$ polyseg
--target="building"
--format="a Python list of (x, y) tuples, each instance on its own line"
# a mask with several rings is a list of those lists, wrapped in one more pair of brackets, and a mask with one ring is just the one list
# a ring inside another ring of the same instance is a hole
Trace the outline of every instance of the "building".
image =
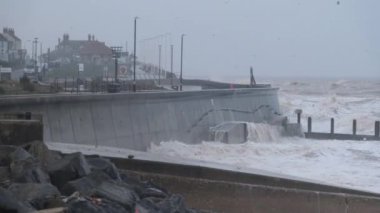
[(8, 44), (7, 43), (8, 53), (8, 61), (11, 62), (19, 61), (23, 59), (23, 56), (22, 43), (21, 39), (16, 36), (13, 28), (3, 28), (3, 31), (2, 36), (7, 40)]
[(64, 34), (62, 40), (58, 38), (58, 44), (56, 47), (46, 58), (48, 57), (50, 63), (62, 64), (79, 63), (98, 65), (102, 65), (108, 63), (112, 60), (112, 51), (110, 47), (106, 46), (104, 42), (96, 41), (94, 35), (88, 35), (88, 40), (70, 40), (69, 34)]
[(88, 63), (92, 63), (97, 65), (101, 65), (109, 62), (112, 58), (112, 52), (111, 48), (107, 47), (104, 42), (95, 41), (93, 37), (92, 36), (92, 40), (86, 41), (80, 49), (79, 54), (83, 62)]
[(8, 58), (8, 41), (7, 39), (4, 35), (0, 33), (0, 62), (7, 63), (9, 61)]
[(20, 38), (15, 35), (15, 32), (13, 28), (3, 28), (3, 32), (1, 33), (0, 34), (0, 65), (3, 66), (9, 66), (13, 68), (19, 68), (24, 66), (25, 62), (26, 50), (22, 48), (22, 42)]

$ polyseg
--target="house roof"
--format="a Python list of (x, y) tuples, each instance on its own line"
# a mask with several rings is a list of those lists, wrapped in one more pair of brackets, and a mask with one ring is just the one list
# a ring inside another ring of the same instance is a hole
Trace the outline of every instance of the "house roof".
[(15, 40), (20, 41), (22, 40), (16, 36), (17, 35), (11, 34), (9, 35), (12, 36)]
[(15, 41), (21, 41), (21, 39), (16, 36), (15, 33), (14, 29), (12, 28), (3, 28), (3, 36), (4, 34), (7, 39), (9, 39), (10, 38)]
[(0, 33), (0, 41), (7, 41), (7, 39), (4, 35)]
[(88, 41), (82, 40), (65, 40), (67, 41), (63, 41), (58, 45), (63, 46), (68, 46), (72, 48), (74, 50), (79, 51), (79, 49)]
[(80, 54), (85, 55), (91, 54), (108, 55), (112, 55), (112, 51), (111, 48), (107, 47), (105, 44), (105, 43), (97, 41), (88, 41), (84, 43), (80, 50)]

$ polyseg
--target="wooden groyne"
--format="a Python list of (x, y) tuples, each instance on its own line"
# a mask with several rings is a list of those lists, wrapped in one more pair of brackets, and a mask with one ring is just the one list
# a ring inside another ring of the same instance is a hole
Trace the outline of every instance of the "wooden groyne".
[[(316, 139), (327, 140), (344, 140), (375, 141), (380, 141), (380, 121), (375, 121), (374, 124), (374, 134), (372, 135), (357, 134), (357, 121), (355, 118), (352, 122), (352, 132), (351, 134), (343, 133), (336, 133), (335, 130), (335, 119), (333, 118), (330, 119), (330, 132), (313, 132), (312, 127), (312, 117), (308, 117), (307, 120), (307, 131), (304, 133), (306, 138)], [(301, 119), (302, 110), (296, 110), (297, 117), (297, 121), (300, 125)]]

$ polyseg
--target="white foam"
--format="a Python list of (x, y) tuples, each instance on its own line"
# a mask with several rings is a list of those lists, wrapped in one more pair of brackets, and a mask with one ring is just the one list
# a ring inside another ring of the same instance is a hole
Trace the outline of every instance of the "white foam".
[(195, 145), (191, 145), (175, 141), (162, 143), (159, 145), (152, 145), (149, 152), (157, 154), (172, 156), (226, 164), (235, 166), (266, 170), (277, 173), (296, 176), (303, 178), (312, 179), (336, 185), (344, 186), (377, 192), (380, 192), (380, 149), (378, 142), (336, 141), (322, 141), (293, 138), (294, 139), (284, 139), (281, 143), (267, 142), (249, 142), (242, 144), (226, 144), (218, 142), (205, 142)]
[[(321, 181), (337, 185), (351, 187), (380, 193), (380, 141), (337, 141), (333, 140), (325, 141), (296, 138), (281, 138), (278, 130), (267, 125), (251, 124), (249, 134), (250, 142), (242, 144), (225, 144), (218, 142), (205, 142), (195, 145), (185, 144), (177, 141), (163, 142), (158, 145), (152, 145), (149, 152), (163, 155), (221, 163), (229, 165), (259, 169)], [(291, 121), (295, 122), (294, 109), (303, 109), (303, 124), (306, 124), (306, 117), (313, 116), (313, 130), (325, 132), (329, 131), (330, 118), (335, 117), (335, 132), (348, 133), (352, 132), (352, 119), (357, 119), (358, 134), (374, 134), (374, 121), (380, 120), (380, 83), (375, 81), (358, 82), (340, 80), (327, 82), (323, 81), (299, 82), (280, 81), (274, 83), (281, 88), (279, 95), (282, 112), (289, 117)]]
[(268, 124), (262, 123), (247, 123), (248, 135), (248, 140), (256, 142), (273, 142), (280, 141), (281, 139), (281, 134), (282, 128), (278, 126), (273, 126)]

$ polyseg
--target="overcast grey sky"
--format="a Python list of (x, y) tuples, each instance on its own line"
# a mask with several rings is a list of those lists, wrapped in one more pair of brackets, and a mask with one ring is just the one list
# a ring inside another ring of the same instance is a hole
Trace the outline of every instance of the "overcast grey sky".
[[(164, 45), (164, 66), (169, 69), (168, 45), (175, 44), (175, 72), (179, 72), (179, 57), (180, 35), (185, 34), (184, 72), (186, 76), (214, 77), (219, 76), (243, 77), (249, 75), (249, 66), (253, 66), (256, 76), (273, 76), (336, 77), (340, 78), (367, 77), (380, 79), (380, 0), (310, 0), (306, 1), (298, 0), (162, 0), (109, 0), (105, 1), (87, 0), (1, 0), (0, 15), (0, 27), (13, 27), (25, 46), (30, 49), (32, 44), (26, 41), (38, 37), (43, 43), (44, 48), (54, 46), (63, 33), (70, 33), (70, 39), (86, 39), (88, 33), (94, 34), (97, 39), (111, 45), (127, 45), (130, 52), (133, 40), (133, 18), (138, 15), (138, 57), (150, 61), (156, 60), (158, 42)], [(162, 34), (168, 34), (164, 38), (146, 42), (140, 40)]]

